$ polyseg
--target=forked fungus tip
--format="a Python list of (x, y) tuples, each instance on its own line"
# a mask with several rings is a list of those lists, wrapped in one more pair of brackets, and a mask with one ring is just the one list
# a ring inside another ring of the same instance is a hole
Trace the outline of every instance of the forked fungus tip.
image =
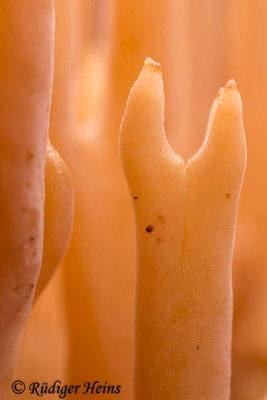
[(225, 88), (230, 89), (237, 89), (237, 85), (234, 79), (230, 79), (227, 83), (225, 87)]
[(161, 73), (161, 67), (160, 63), (155, 62), (152, 58), (148, 57), (145, 59), (144, 66), (152, 68), (153, 71), (159, 73)]

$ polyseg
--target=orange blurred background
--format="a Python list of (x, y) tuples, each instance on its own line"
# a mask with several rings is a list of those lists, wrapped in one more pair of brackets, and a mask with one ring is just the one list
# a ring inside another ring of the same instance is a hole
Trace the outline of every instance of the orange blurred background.
[[(267, 189), (267, 50), (267, 1), (261, 0), (56, 0), (56, 31), (55, 74), (50, 129), (50, 139), (65, 160), (72, 174), (75, 188), (75, 218), (72, 238), (63, 263), (34, 307), (27, 326), (18, 377), (29, 383), (35, 380), (52, 383), (57, 379), (70, 384), (97, 380), (123, 386), (118, 399), (133, 400), (133, 381), (135, 250), (133, 216), (129, 197), (119, 158), (118, 143), (119, 126), (130, 88), (137, 77), (146, 57), (150, 56), (162, 65), (166, 104), (165, 117), (166, 133), (173, 148), (186, 159), (196, 152), (204, 137), (209, 110), (218, 90), (230, 77), (235, 79), (242, 97), (248, 152), (248, 164), (240, 202), (233, 267), (235, 309), (234, 318), (232, 400), (262, 400), (267, 392)], [(83, 398), (77, 394), (75, 400)]]

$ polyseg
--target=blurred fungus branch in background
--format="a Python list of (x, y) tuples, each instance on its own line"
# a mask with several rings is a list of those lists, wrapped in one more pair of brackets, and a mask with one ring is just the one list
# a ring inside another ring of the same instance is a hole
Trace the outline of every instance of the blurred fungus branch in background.
[(44, 173), (49, 121), (49, 115), (52, 91), (54, 39), (54, 9), (52, 0), (29, 0), (11, 1), (5, 0), (1, 3), (0, 14), (0, 55), (0, 76), (1, 109), (0, 128), (1, 133), (0, 170), (0, 189), (1, 193), (0, 210), (0, 251), (1, 255), (0, 288), (0, 382), (1, 399), (10, 398), (10, 386), (16, 370), (22, 340), (27, 319), (31, 309), (34, 293), (41, 265), (43, 245), (44, 193)]
[(73, 187), (69, 172), (63, 161), (50, 143), (47, 147), (51, 98), (52, 93), (54, 50), (54, 2), (49, 0), (3, 2), (0, 9), (1, 29), (1, 58), (0, 69), (1, 79), (0, 83), (1, 93), (1, 152), (0, 156), (1, 170), (1, 199), (0, 210), (1, 216), (0, 247), (1, 259), (0, 282), (0, 381), (1, 399), (10, 398), (11, 381), (17, 370), (20, 350), (26, 324), (32, 305), (34, 294), (36, 299), (45, 287), (63, 258), (69, 239), (72, 227), (73, 207)]

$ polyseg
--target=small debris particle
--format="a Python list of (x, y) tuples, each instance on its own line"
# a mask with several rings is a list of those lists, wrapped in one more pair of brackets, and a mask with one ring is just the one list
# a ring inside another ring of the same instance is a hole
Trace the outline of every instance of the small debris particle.
[(148, 225), (146, 228), (146, 232), (150, 233), (151, 232), (154, 230), (154, 226), (152, 225)]
[(158, 243), (163, 241), (163, 239), (159, 237), (157, 237), (156, 240)]
[(30, 236), (29, 240), (32, 242), (35, 240), (35, 236)]
[(136, 196), (134, 196), (134, 199), (137, 200), (139, 198)]
[(226, 199), (229, 199), (231, 196), (231, 194), (229, 193), (226, 194)]
[(200, 348), (199, 344), (196, 349), (196, 351), (199, 350), (199, 346)]
[(26, 160), (31, 160), (34, 156), (34, 154), (32, 153), (28, 153), (26, 156)]

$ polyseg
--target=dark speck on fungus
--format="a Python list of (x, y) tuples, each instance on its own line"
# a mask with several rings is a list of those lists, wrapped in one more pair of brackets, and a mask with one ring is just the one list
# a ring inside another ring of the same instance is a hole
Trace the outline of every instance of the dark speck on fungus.
[(34, 156), (34, 154), (33, 153), (29, 153), (26, 155), (26, 159), (29, 160), (31, 160)]
[(151, 232), (154, 230), (154, 226), (152, 225), (148, 225), (146, 228), (146, 232), (150, 233)]
[(229, 193), (228, 194), (227, 192), (226, 197), (228, 200), (231, 196), (231, 194)]
[(139, 198), (136, 196), (134, 196), (134, 199), (137, 200)]
[(35, 236), (30, 236), (29, 240), (32, 242), (35, 240)]
[(200, 346), (198, 345), (196, 349), (197, 350), (198, 350)]

